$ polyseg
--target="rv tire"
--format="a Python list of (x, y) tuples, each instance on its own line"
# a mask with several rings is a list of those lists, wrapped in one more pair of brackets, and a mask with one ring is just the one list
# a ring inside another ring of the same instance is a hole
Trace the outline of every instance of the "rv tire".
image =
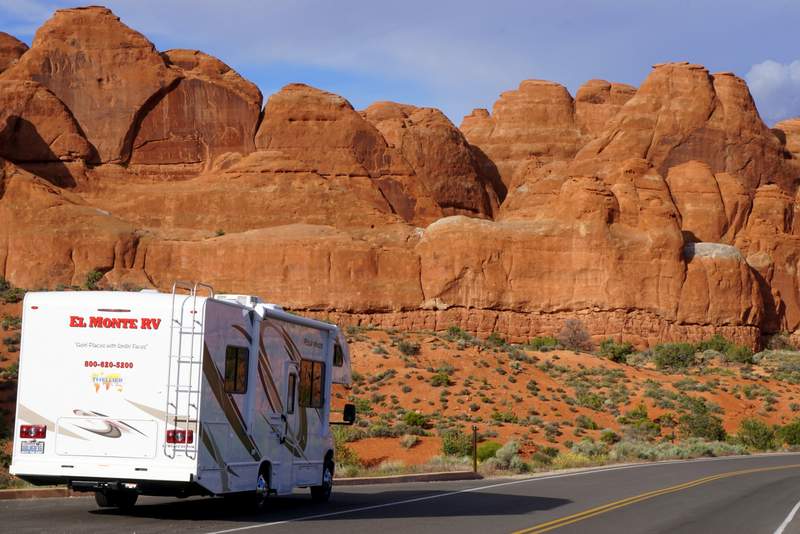
[(330, 499), (333, 483), (333, 476), (334, 468), (333, 464), (330, 460), (326, 460), (323, 468), (322, 479), (322, 484), (318, 486), (313, 486), (310, 489), (313, 502), (326, 502)]
[(269, 466), (263, 465), (259, 471), (256, 483), (256, 489), (254, 493), (254, 505), (257, 510), (262, 510), (266, 509), (269, 501), (270, 490), (269, 477)]
[(129, 509), (133, 507), (138, 499), (138, 494), (131, 491), (122, 491), (109, 490), (105, 491), (95, 491), (95, 500), (98, 506), (102, 508), (107, 508), (114, 507), (122, 509)]

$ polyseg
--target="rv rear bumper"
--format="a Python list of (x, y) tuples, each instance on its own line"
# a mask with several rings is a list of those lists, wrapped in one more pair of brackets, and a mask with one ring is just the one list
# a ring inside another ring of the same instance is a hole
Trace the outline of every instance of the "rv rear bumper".
[(106, 478), (88, 478), (74, 479), (63, 476), (16, 475), (20, 478), (34, 485), (65, 485), (76, 492), (101, 492), (113, 490), (132, 491), (143, 495), (187, 497), (194, 495), (209, 495), (209, 492), (199, 485), (193, 482), (160, 481), (156, 480), (122, 480)]

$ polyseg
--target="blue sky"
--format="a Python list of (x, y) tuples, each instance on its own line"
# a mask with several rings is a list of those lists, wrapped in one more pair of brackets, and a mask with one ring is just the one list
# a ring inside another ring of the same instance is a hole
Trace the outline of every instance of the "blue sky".
[[(655, 62), (685, 60), (703, 64), (713, 71), (732, 71), (748, 79), (761, 113), (768, 123), (800, 114), (800, 49), (796, 36), (800, 19), (800, 3), (796, 0), (531, 0), (527, 1), (405, 0), (401, 2), (329, 0), (109, 0), (106, 4), (130, 26), (148, 36), (159, 49), (196, 48), (216, 56), (259, 85), (266, 97), (289, 82), (303, 82), (346, 96), (358, 109), (380, 99), (441, 108), (457, 125), (473, 107), (491, 107), (500, 92), (516, 87), (523, 78), (550, 79), (566, 85), (573, 94), (588, 79), (599, 78), (639, 85)], [(71, 2), (40, 0), (0, 0), (0, 28), (30, 43), (37, 27), (57, 8), (78, 5)]]

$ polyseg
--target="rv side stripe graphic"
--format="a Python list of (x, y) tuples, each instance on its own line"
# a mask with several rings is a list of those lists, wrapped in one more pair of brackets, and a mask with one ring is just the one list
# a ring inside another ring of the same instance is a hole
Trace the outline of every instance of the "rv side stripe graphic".
[(261, 459), (260, 453), (257, 446), (246, 432), (243, 419), (236, 405), (231, 396), (224, 391), (224, 381), (215, 364), (206, 343), (204, 345), (203, 372), (205, 377), (216, 399), (224, 413), (228, 421), (241, 443), (250, 455), (257, 461)]
[(220, 469), (222, 486), (223, 486), (223, 491), (229, 491), (230, 487), (229, 485), (228, 474), (225, 469), (225, 465), (221, 458), (221, 456), (218, 452), (218, 449), (212, 435), (205, 428), (201, 426), (200, 434), (201, 436), (201, 440), (208, 450), (212, 458), (216, 463)]
[(264, 344), (264, 332), (268, 324), (266, 320), (261, 323), (259, 335), (259, 362), (258, 369), (261, 374), (263, 369), (263, 373), (266, 383), (270, 387), (265, 387), (265, 392), (272, 406), (274, 411), (283, 413), (283, 408), (282, 397), (279, 390), (274, 381), (268, 354)]
[[(44, 424), (47, 428), (48, 432), (55, 432), (55, 423), (47, 419), (24, 405), (20, 403), (19, 408), (18, 418), (32, 424)], [(86, 437), (81, 436), (63, 427), (59, 426), (58, 433), (73, 438), (88, 441)]]

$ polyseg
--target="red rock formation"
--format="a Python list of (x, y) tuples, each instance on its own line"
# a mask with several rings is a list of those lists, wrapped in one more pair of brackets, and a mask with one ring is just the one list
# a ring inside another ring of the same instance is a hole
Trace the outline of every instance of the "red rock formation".
[(624, 104), (628, 102), (636, 93), (636, 88), (625, 84), (615, 83), (610, 83), (604, 80), (590, 80), (580, 87), (575, 98), (575, 110), (576, 120), (583, 132), (595, 137), (603, 132), (608, 121), (616, 115)]
[(28, 46), (24, 43), (11, 35), (4, 32), (0, 32), (0, 73), (1, 73), (16, 62), (28, 49)]
[(297, 83), (270, 96), (259, 126), (259, 91), (218, 60), (194, 51), (156, 52), (150, 43), (101, 7), (59, 11), (37, 34), (33, 47), (0, 75), (0, 154), (10, 161), (0, 160), (0, 275), (25, 288), (81, 283), (90, 270), (104, 271), (104, 284), (168, 287), (175, 278), (205, 279), (224, 291), (253, 292), (296, 309), (346, 321), (406, 328), (445, 328), (454, 324), (485, 335), (496, 330), (516, 341), (558, 331), (566, 318), (581, 318), (596, 338), (620, 334), (640, 345), (679, 339), (697, 340), (716, 332), (755, 346), (761, 334), (800, 327), (800, 231), (794, 122), (782, 123), (772, 132), (762, 123), (743, 80), (686, 63), (657, 66), (639, 89), (595, 80), (582, 86), (574, 101), (562, 85), (529, 80), (499, 98), (491, 113), (478, 109), (462, 123), (463, 136), (438, 110), (388, 103), (375, 104), (359, 115), (344, 98)]
[(77, 195), (67, 192), (0, 159), (2, 167), (0, 193), (0, 263), (3, 267), (3, 276), (18, 286), (29, 288), (53, 287), (59, 284), (83, 284), (88, 273), (94, 270), (107, 271), (129, 265), (132, 260), (138, 239), (132, 226), (87, 204)]
[(795, 160), (800, 160), (800, 118), (794, 118), (776, 123), (773, 130), (775, 131), (785, 147), (785, 150), (789, 152)]
[(0, 80), (0, 123), (5, 122), (5, 127), (0, 134), (0, 155), (17, 162), (40, 162), (69, 161), (88, 158), (92, 153), (91, 145), (87, 142), (70, 112), (63, 103), (42, 85), (31, 81)]
[(441, 216), (442, 212), (425, 185), (414, 174), (413, 169), (397, 150), (390, 148), (379, 131), (352, 108), (351, 104), (342, 97), (301, 84), (291, 84), (269, 98), (255, 142), (258, 149), (278, 150), (290, 158), (307, 164), (316, 173), (334, 179), (341, 176), (372, 178), (393, 210), (406, 221), (425, 224)]
[(88, 139), (96, 149), (100, 162), (123, 162), (129, 159), (135, 126), (142, 118), (142, 113), (178, 79), (178, 72), (169, 68), (150, 42), (142, 35), (126, 26), (108, 9), (99, 7), (61, 9), (37, 31), (31, 48), (12, 66), (2, 74), (4, 79), (34, 80), (48, 88), (70, 109)]
[(521, 83), (518, 89), (503, 93), (494, 105), (491, 116), (483, 110), (476, 110), (462, 122), (461, 128), (470, 143), (477, 146), (494, 164), (504, 185), (510, 187), (518, 170), (527, 165), (541, 166), (552, 161), (561, 161), (571, 159), (585, 141), (574, 116), (575, 111), (573, 99), (564, 86), (555, 83), (537, 80), (526, 80)]
[[(185, 168), (194, 174), (209, 167), (214, 158), (229, 152), (248, 154), (254, 150), (254, 138), (261, 109), (262, 95), (258, 88), (217, 59), (198, 51), (184, 50), (171, 50), (162, 54), (168, 63), (181, 74), (181, 79), (145, 116), (136, 134), (130, 163), (134, 165), (176, 166)], [(157, 172), (163, 172), (161, 167), (157, 167)]]
[(486, 182), (480, 172), (475, 156), (460, 131), (454, 127), (441, 111), (431, 108), (421, 108), (389, 102), (381, 102), (372, 105), (363, 112), (364, 117), (378, 129), (392, 148), (396, 148), (410, 165), (418, 178), (431, 193), (434, 199), (442, 208), (445, 215), (462, 214), (475, 214), (491, 216), (498, 206), (497, 195), (492, 185)]

